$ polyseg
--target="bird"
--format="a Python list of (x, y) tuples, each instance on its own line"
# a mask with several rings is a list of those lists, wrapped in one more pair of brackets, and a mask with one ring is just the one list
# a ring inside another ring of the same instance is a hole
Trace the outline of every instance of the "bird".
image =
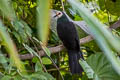
[(80, 49), (80, 44), (78, 34), (74, 24), (72, 24), (74, 23), (70, 21), (65, 14), (65, 12), (60, 11), (56, 11), (56, 15), (53, 17), (57, 19), (57, 32), (58, 36), (67, 50), (68, 54), (68, 57), (70, 70), (72, 74), (78, 74), (82, 75), (83, 69), (79, 63), (79, 60), (80, 58), (84, 60), (84, 58), (81, 50)]

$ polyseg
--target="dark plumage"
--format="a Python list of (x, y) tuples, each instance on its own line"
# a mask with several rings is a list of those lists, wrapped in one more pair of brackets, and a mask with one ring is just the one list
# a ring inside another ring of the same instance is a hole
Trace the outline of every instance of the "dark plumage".
[(63, 43), (67, 50), (68, 51), (69, 63), (70, 70), (72, 74), (81, 74), (83, 70), (79, 63), (79, 59), (82, 58), (83, 60), (83, 56), (81, 51), (80, 48), (79, 38), (75, 27), (73, 23), (69, 21), (64, 13), (61, 14), (63, 14), (59, 19), (58, 17), (57, 24), (57, 32), (59, 37)]

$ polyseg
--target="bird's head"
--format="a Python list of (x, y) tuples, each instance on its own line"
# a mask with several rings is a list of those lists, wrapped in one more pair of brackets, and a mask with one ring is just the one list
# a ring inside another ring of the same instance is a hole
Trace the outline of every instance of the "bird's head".
[(62, 17), (63, 15), (64, 14), (60, 11), (56, 11), (55, 13), (56, 13), (54, 16), (55, 19), (58, 19)]
[(63, 21), (61, 22), (68, 21), (69, 21), (68, 17), (67, 17), (65, 12), (63, 11), (54, 10), (51, 12), (55, 13), (51, 16), (54, 16), (52, 17), (58, 21), (56, 22), (60, 22)]

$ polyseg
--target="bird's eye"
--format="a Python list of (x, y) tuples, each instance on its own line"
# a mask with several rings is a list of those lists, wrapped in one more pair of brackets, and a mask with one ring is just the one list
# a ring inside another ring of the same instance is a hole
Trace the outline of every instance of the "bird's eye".
[(59, 12), (55, 14), (57, 15), (53, 16), (56, 17), (62, 14)]
[(59, 11), (58, 15), (62, 14), (60, 13)]

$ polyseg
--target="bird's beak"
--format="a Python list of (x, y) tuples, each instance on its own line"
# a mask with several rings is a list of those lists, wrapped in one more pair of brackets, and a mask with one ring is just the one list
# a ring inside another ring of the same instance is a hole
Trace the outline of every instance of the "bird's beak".
[(55, 13), (57, 14), (54, 16), (54, 18), (58, 16), (60, 14)]
[(58, 16), (56, 15), (55, 15), (54, 18)]

